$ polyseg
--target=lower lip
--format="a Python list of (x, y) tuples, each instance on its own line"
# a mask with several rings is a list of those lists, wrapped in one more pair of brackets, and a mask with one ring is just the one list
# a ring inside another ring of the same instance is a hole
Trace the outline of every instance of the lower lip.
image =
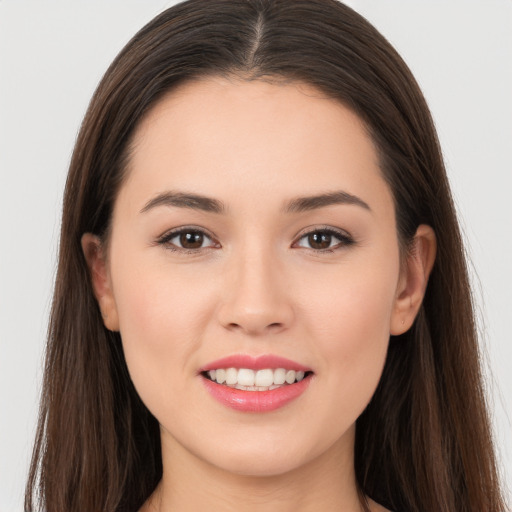
[(245, 412), (267, 412), (279, 409), (300, 396), (308, 388), (311, 378), (311, 374), (299, 382), (274, 389), (266, 391), (246, 391), (233, 388), (212, 381), (207, 378), (200, 376), (208, 392), (218, 401), (222, 404), (234, 410)]

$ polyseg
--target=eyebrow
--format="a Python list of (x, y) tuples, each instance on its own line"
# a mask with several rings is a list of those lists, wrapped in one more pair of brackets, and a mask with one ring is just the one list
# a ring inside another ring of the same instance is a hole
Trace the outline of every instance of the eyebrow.
[[(225, 214), (227, 209), (222, 201), (197, 194), (168, 191), (159, 194), (147, 202), (140, 212), (141, 214), (159, 206), (167, 206), (190, 209), (219, 214)], [(295, 198), (286, 203), (283, 211), (286, 213), (299, 213), (338, 204), (355, 205), (371, 211), (370, 206), (360, 198), (344, 191), (336, 191), (322, 194)]]
[(213, 213), (221, 214), (226, 212), (226, 209), (222, 201), (196, 194), (169, 191), (159, 194), (145, 204), (140, 213), (146, 212), (158, 206), (172, 206), (181, 208), (185, 208)]
[(288, 213), (298, 213), (312, 210), (334, 205), (342, 204), (347, 205), (355, 205), (371, 211), (371, 209), (369, 205), (359, 197), (344, 191), (335, 191), (331, 192), (312, 196), (295, 198), (286, 204), (284, 211)]

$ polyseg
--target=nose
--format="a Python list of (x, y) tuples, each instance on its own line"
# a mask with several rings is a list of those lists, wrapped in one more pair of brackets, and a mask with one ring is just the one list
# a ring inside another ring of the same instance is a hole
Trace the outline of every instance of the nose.
[(237, 331), (248, 335), (255, 336), (281, 332), (289, 328), (293, 321), (294, 313), (291, 299), (283, 270), (276, 258), (262, 250), (256, 249), (251, 251), (247, 250), (233, 258), (230, 262), (229, 278), (224, 282), (223, 299), (218, 309), (218, 319), (222, 326), (231, 331)]

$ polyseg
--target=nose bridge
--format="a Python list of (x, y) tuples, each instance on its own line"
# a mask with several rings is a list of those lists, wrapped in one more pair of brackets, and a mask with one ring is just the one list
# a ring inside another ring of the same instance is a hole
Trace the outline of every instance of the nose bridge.
[(223, 325), (230, 329), (241, 330), (249, 334), (262, 334), (270, 331), (277, 332), (287, 327), (290, 323), (293, 316), (292, 306), (286, 290), (285, 281), (278, 255), (265, 237), (250, 237), (246, 236), (243, 244), (233, 250), (230, 260), (231, 271), (224, 302), (221, 307), (220, 319)]

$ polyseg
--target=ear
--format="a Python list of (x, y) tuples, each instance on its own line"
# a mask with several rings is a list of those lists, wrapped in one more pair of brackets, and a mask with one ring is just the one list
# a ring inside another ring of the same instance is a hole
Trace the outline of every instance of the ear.
[(105, 327), (112, 331), (119, 331), (119, 322), (116, 304), (114, 298), (106, 256), (104, 249), (98, 236), (86, 232), (81, 239), (82, 248), (89, 270), (94, 293), (99, 305)]
[(427, 225), (419, 225), (415, 235), (400, 277), (396, 295), (394, 308), (391, 319), (390, 334), (399, 335), (407, 331), (412, 325), (420, 308), (427, 287), (428, 281), (436, 256), (436, 237), (432, 228)]

